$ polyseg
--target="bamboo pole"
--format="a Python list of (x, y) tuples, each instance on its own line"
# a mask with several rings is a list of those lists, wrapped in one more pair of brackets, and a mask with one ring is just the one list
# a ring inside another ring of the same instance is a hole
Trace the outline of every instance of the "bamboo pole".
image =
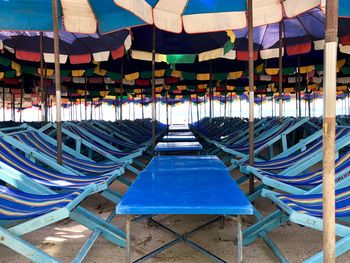
[(45, 121), (46, 118), (45, 117), (46, 113), (45, 108), (45, 100), (46, 100), (44, 88), (44, 65), (43, 46), (43, 32), (40, 32), (40, 89), (41, 105), (40, 103), (41, 111), (41, 118), (42, 126)]
[(87, 120), (87, 79), (85, 76), (85, 83), (84, 98), (84, 102), (85, 110), (84, 108), (85, 112), (85, 120)]
[(209, 89), (209, 114), (210, 122), (212, 121), (213, 113), (213, 95), (212, 78), (212, 61), (210, 61), (210, 66), (209, 70), (210, 74)]
[(283, 113), (283, 98), (282, 100), (283, 92), (283, 62), (282, 58), (283, 54), (283, 41), (282, 37), (283, 27), (283, 19), (279, 24), (279, 119), (280, 123), (282, 123)]
[(152, 146), (153, 152), (154, 154), (156, 131), (156, 113), (155, 94), (155, 66), (156, 38), (156, 30), (155, 25), (153, 25), (152, 38), (152, 101), (151, 105), (152, 107)]
[(62, 164), (62, 130), (61, 107), (61, 86), (60, 75), (59, 46), (58, 23), (58, 11), (57, 0), (52, 0), (52, 12), (53, 22), (54, 40), (54, 44), (55, 78), (56, 101), (56, 114), (57, 136), (57, 162), (58, 164)]
[(24, 85), (24, 76), (23, 74), (21, 78), (22, 81), (21, 85), (20, 104), (20, 113), (19, 122), (22, 122), (22, 113), (23, 101)]
[[(253, 5), (252, 0), (248, 0), (248, 41), (249, 75), (249, 165), (253, 167), (254, 161), (254, 75), (253, 40)], [(251, 195), (254, 191), (254, 175), (250, 173), (249, 178), (249, 192)]]
[(122, 111), (123, 103), (123, 91), (124, 93), (123, 87), (124, 71), (124, 61), (122, 58), (121, 65), (121, 77), (122, 75), (121, 79), (120, 92), (120, 121), (122, 121), (123, 117), (123, 109)]
[(336, 87), (336, 67), (337, 61), (338, 35), (338, 0), (327, 0), (326, 11), (325, 49), (324, 50), (324, 91), (323, 102), (324, 106), (323, 121), (323, 244), (324, 262), (329, 263), (335, 263), (335, 197), (335, 135)]
[(300, 76), (301, 78), (300, 71), (300, 57), (298, 54), (298, 68), (297, 72), (298, 72), (297, 76), (298, 76), (297, 82), (298, 86), (298, 112), (299, 110), (298, 116), (301, 117), (302, 117), (301, 114), (301, 83)]
[(3, 121), (7, 120), (6, 119), (6, 107), (5, 98), (6, 100), (5, 93), (5, 87), (4, 85), (2, 89), (3, 91), (2, 97), (3, 101), (3, 106), (2, 104), (3, 108)]

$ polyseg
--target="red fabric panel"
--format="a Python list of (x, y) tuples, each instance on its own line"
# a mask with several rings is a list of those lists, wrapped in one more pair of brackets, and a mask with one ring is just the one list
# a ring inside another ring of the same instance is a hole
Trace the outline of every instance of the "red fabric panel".
[(289, 46), (286, 47), (286, 51), (289, 56), (301, 54), (303, 54), (307, 53), (311, 51), (311, 42), (302, 44), (297, 45)]
[(14, 85), (18, 85), (19, 83), (19, 79), (13, 78), (3, 78), (2, 81), (6, 84)]
[(125, 50), (124, 46), (121, 46), (121, 47), (117, 49), (112, 51), (111, 54), (113, 59), (117, 59), (123, 57), (124, 55)]
[(350, 35), (346, 36), (341, 37), (341, 43), (343, 46), (346, 45), (350, 45)]
[(90, 63), (91, 61), (91, 55), (89, 54), (83, 54), (81, 55), (70, 55), (69, 58), (71, 64), (79, 64)]
[(20, 50), (16, 50), (16, 58), (19, 59), (28, 61), (39, 62), (40, 60), (40, 53), (24, 51)]
[[(236, 54), (237, 60), (246, 61), (250, 60), (249, 59), (248, 55), (248, 51), (237, 51)], [(258, 51), (254, 51), (253, 53), (253, 57), (254, 61), (258, 59)]]
[(136, 85), (143, 86), (148, 86), (150, 83), (150, 81), (145, 79), (136, 79), (135, 82)]

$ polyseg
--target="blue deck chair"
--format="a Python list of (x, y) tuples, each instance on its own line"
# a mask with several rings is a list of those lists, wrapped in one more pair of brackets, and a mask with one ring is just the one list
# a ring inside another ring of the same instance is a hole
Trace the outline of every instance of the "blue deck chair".
[[(297, 224), (303, 226), (318, 230), (323, 231), (322, 208), (323, 201), (321, 193), (313, 194), (296, 195), (290, 194), (281, 194), (268, 190), (264, 189), (262, 195), (272, 200), (279, 208), (278, 210), (261, 221), (245, 230), (244, 235), (244, 242), (246, 246), (260, 236), (265, 236), (269, 232), (288, 222), (292, 222)], [(347, 224), (350, 216), (350, 186), (336, 190), (336, 217), (338, 221), (336, 225), (336, 235), (340, 238), (336, 243), (336, 255), (339, 256), (350, 250), (350, 228)], [(311, 263), (323, 261), (323, 252), (319, 252), (303, 262)], [(272, 244), (273, 251), (276, 256), (284, 259), (283, 262), (286, 262), (286, 260), (281, 252), (275, 244)]]
[[(254, 163), (254, 166), (252, 167), (248, 165), (240, 163), (241, 167), (240, 169), (243, 174), (242, 178), (240, 178), (238, 182), (243, 182), (247, 177), (250, 173), (256, 174), (259, 178), (259, 173), (268, 172), (278, 172), (278, 175), (285, 176), (290, 176), (299, 174), (308, 169), (308, 168), (322, 160), (323, 153), (322, 152), (322, 146), (323, 144), (321, 139), (318, 135), (318, 139), (316, 141), (310, 140), (308, 138), (296, 145), (290, 148), (299, 149), (308, 143), (311, 142), (304, 151), (299, 151), (288, 156), (279, 158), (276, 158), (269, 161), (259, 162)], [(337, 128), (336, 133), (336, 152), (348, 146), (350, 142), (350, 128)], [(319, 135), (322, 136), (322, 131), (318, 131)], [(311, 136), (315, 138), (315, 134)]]
[[(112, 225), (107, 223), (101, 219), (96, 220), (87, 213), (83, 208), (79, 207), (80, 202), (83, 201), (86, 196), (90, 194), (90, 189), (80, 190), (63, 194), (51, 193), (43, 194), (27, 193), (0, 185), (0, 243), (6, 246), (34, 262), (60, 262), (59, 260), (47, 254), (33, 245), (21, 238), (21, 236), (57, 222), (64, 219), (69, 218), (93, 231), (99, 231), (104, 238), (119, 246), (125, 247), (125, 237), (124, 233)], [(82, 258), (80, 252), (73, 262), (81, 262)]]

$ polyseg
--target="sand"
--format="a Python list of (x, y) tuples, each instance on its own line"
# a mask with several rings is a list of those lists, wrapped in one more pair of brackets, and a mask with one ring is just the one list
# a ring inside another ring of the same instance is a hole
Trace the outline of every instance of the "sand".
[[(43, 250), (47, 253), (58, 258), (64, 262), (72, 261), (84, 242), (90, 235), (90, 231), (68, 219), (26, 235), (23, 237), (28, 241)], [(322, 249), (322, 233), (318, 231), (292, 224), (288, 224), (276, 230), (269, 234), (290, 262), (299, 262), (311, 256)], [(194, 234), (191, 239), (228, 262), (236, 262), (236, 225), (234, 219), (229, 218), (223, 223), (217, 222)], [(132, 251), (134, 260), (172, 240), (173, 236), (155, 226), (150, 225), (145, 221), (132, 224)], [(181, 243), (176, 245), (147, 262), (172, 262), (185, 263), (198, 262), (203, 263), (212, 261), (185, 244)], [(84, 262), (100, 262), (107, 263), (112, 262), (117, 263), (125, 261), (125, 250), (117, 247), (104, 239), (99, 238), (88, 255)], [(178, 232), (183, 233), (213, 218), (213, 216), (201, 215), (177, 215), (173, 216), (159, 216), (155, 218)], [(258, 240), (244, 249), (244, 262), (248, 263), (265, 262), (279, 262), (262, 240)], [(105, 219), (114, 208), (114, 204), (96, 194), (90, 197), (81, 204)], [(0, 262), (29, 262), (26, 259), (4, 246), (0, 246)], [(275, 207), (267, 200), (262, 199), (256, 202), (256, 207), (265, 214), (272, 211)], [(125, 216), (117, 216), (112, 223), (125, 230)], [(254, 217), (243, 217), (243, 228), (247, 227), (254, 221)], [(349, 262), (350, 252), (338, 258), (337, 262)], [(127, 189), (118, 183), (114, 183), (113, 187), (123, 192)], [(234, 171), (232, 175), (237, 176), (238, 171)]]

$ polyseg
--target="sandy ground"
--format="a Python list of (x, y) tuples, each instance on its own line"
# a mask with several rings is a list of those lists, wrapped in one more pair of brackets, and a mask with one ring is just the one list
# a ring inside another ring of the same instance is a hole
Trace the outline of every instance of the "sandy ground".
[[(26, 235), (24, 238), (41, 249), (65, 262), (70, 262), (92, 232), (68, 219)], [(289, 224), (278, 229), (269, 235), (279, 247), (290, 262), (300, 262), (322, 249), (322, 234), (323, 233), (293, 224)], [(228, 262), (236, 262), (236, 225), (234, 219), (227, 219), (224, 224), (217, 222), (194, 234), (191, 239)], [(132, 224), (132, 248), (134, 260), (164, 244), (172, 240), (173, 236), (154, 226), (148, 225), (146, 221)], [(147, 262), (172, 262), (185, 263), (198, 262), (203, 263), (211, 261), (187, 245), (180, 243)], [(106, 262), (125, 262), (125, 250), (114, 246), (103, 238), (99, 238), (86, 258), (85, 262)], [(178, 232), (183, 233), (213, 218), (213, 216), (199, 215), (187, 216), (159, 216), (155, 218)], [(248, 263), (263, 262), (278, 262), (266, 245), (260, 239), (244, 249), (244, 262)], [(83, 206), (105, 218), (116, 206), (98, 195), (94, 195), (83, 202)], [(6, 247), (0, 245), (0, 262), (29, 262)], [(268, 213), (274, 209), (271, 203), (266, 200), (261, 200), (256, 203), (257, 208), (264, 213)], [(117, 216), (112, 223), (125, 230), (125, 216)], [(251, 217), (245, 217), (243, 221), (243, 228), (248, 227), (255, 219)], [(338, 258), (337, 262), (349, 262), (350, 252)], [(123, 192), (127, 190), (117, 182), (112, 187)], [(238, 171), (234, 171), (232, 175), (237, 176)]]

